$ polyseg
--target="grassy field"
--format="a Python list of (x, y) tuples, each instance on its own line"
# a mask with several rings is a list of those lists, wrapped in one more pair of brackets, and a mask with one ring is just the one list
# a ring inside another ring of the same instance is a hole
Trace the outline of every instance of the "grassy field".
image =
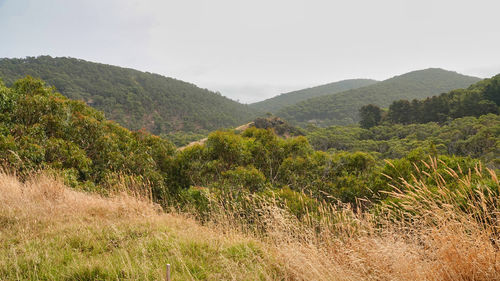
[[(461, 172), (449, 170), (456, 180), (453, 191), (448, 188), (449, 183), (439, 180), (439, 174), (425, 173), (415, 176), (422, 177), (418, 184), (403, 183), (406, 193), (394, 193), (398, 207), (394, 204), (384, 204), (377, 214), (353, 210), (348, 206), (322, 206), (299, 220), (271, 202), (254, 200), (256, 214), (253, 225), (247, 224), (234, 210), (222, 209), (203, 225), (186, 215), (173, 212), (165, 212), (145, 198), (118, 193), (106, 198), (69, 189), (56, 179), (42, 174), (33, 176), (23, 184), (14, 176), (0, 173), (0, 280), (162, 280), (166, 263), (172, 264), (172, 280), (500, 280), (499, 229), (499, 186), (495, 171), (480, 181), (472, 181), (468, 171)], [(430, 188), (424, 184), (424, 177), (437, 177), (439, 184)], [(473, 173), (480, 175), (489, 174), (478, 167)], [(431, 161), (430, 168), (440, 164)]]
[(0, 280), (161, 280), (167, 263), (172, 264), (172, 276), (174, 280), (274, 280), (283, 274), (275, 263), (263, 249), (261, 243), (253, 239), (230, 233), (224, 233), (215, 229), (201, 226), (191, 219), (179, 215), (162, 213), (152, 204), (123, 194), (104, 199), (96, 195), (86, 194), (70, 190), (58, 181), (46, 176), (35, 176), (29, 182), (22, 184), (14, 177), (2, 174), (0, 180)]

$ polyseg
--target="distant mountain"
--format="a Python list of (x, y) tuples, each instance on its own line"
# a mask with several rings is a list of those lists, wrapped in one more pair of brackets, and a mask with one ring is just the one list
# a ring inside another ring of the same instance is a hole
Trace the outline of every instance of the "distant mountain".
[(260, 111), (274, 113), (287, 106), (290, 106), (302, 101), (312, 98), (342, 92), (353, 89), (359, 88), (377, 83), (379, 81), (368, 79), (351, 79), (349, 80), (344, 80), (323, 85), (304, 89), (287, 93), (284, 93), (269, 99), (251, 104), (249, 106)]
[(0, 77), (7, 85), (11, 85), (14, 81), (27, 75), (43, 79), (68, 98), (82, 100), (93, 107), (105, 112), (107, 118), (116, 121), (127, 128), (135, 130), (143, 128), (155, 134), (174, 132), (194, 132), (218, 129), (224, 127), (233, 127), (243, 123), (248, 122), (256, 117), (255, 110), (208, 90), (199, 88), (195, 85), (156, 74), (141, 72), (136, 70), (86, 61), (73, 58), (53, 58), (49, 56), (41, 56), (22, 59), (0, 59)]
[(294, 123), (299, 124), (314, 123), (321, 126), (354, 124), (359, 121), (358, 111), (363, 105), (370, 104), (374, 104), (383, 107), (387, 107), (392, 102), (396, 100), (405, 99), (409, 100), (425, 98), (455, 89), (461, 88), (465, 88), (481, 80), (475, 77), (467, 76), (455, 72), (434, 68), (415, 71), (391, 78), (372, 85), (339, 93), (309, 99), (284, 108), (278, 111), (276, 115)]

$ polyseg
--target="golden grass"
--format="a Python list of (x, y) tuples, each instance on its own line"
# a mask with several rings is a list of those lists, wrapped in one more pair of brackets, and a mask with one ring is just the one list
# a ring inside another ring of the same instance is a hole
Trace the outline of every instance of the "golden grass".
[(275, 280), (280, 274), (276, 262), (268, 257), (259, 242), (235, 233), (226, 233), (202, 226), (188, 216), (172, 213), (165, 213), (152, 203), (123, 193), (106, 198), (96, 195), (74, 191), (64, 186), (62, 182), (44, 174), (34, 175), (29, 181), (22, 183), (14, 176), (0, 173), (0, 280), (162, 280), (166, 263), (172, 264), (172, 277), (176, 280)]
[[(239, 212), (227, 212), (227, 206), (213, 218), (214, 225), (231, 229), (239, 229), (262, 240), (283, 265), (288, 279), (299, 280), (500, 280), (500, 257), (499, 186), (495, 171), (483, 171), (479, 165), (475, 171), (455, 171), (445, 166), (446, 173), (452, 176), (453, 187), (438, 173), (438, 165), (445, 165), (431, 158), (427, 171), (416, 171), (412, 183), (403, 179), (400, 186), (395, 186), (395, 191), (390, 194), (395, 200), (385, 203), (374, 213), (353, 210), (347, 205), (321, 205), (319, 212), (312, 211), (301, 220), (276, 207), (275, 203), (254, 197), (248, 198), (257, 214), (250, 218), (257, 226), (247, 224), (248, 217), (242, 218)], [(434, 181), (433, 185), (425, 184), (429, 180)]]
[[(119, 193), (109, 198), (75, 191), (65, 187), (60, 181), (42, 174), (32, 177), (27, 183), (20, 183), (15, 176), (0, 173), (0, 280), (160, 280), (166, 262), (172, 263), (174, 280), (500, 280), (499, 233), (499, 183), (494, 171), (485, 171), (479, 166), (473, 171), (456, 171), (446, 168), (446, 172), (453, 178), (449, 184), (438, 171), (439, 162), (430, 160), (427, 170), (416, 172), (412, 181), (402, 180), (391, 196), (397, 199), (383, 205), (375, 212), (364, 212), (353, 210), (347, 205), (323, 205), (317, 210), (311, 210), (303, 219), (298, 219), (272, 201), (254, 196), (247, 198), (253, 212), (242, 215), (243, 210), (228, 200), (211, 202), (219, 207), (203, 227), (190, 217), (173, 212), (165, 213), (147, 199)], [(433, 185), (427, 183), (431, 178)]]

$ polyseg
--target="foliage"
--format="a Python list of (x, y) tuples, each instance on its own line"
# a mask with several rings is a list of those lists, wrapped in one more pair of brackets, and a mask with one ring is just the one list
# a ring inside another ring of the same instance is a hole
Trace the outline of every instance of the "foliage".
[(361, 107), (367, 104), (373, 104), (382, 107), (388, 107), (393, 100), (423, 98), (456, 89), (467, 87), (474, 83), (479, 81), (479, 79), (440, 69), (425, 69), (427, 70), (416, 71), (394, 77), (372, 85), (335, 94), (312, 98), (284, 108), (277, 112), (276, 115), (289, 121), (303, 125), (310, 123), (322, 126), (337, 125), (347, 125), (357, 123), (359, 120), (358, 112)]
[(178, 132), (188, 132), (205, 133), (206, 131), (235, 126), (249, 121), (257, 115), (255, 111), (243, 105), (208, 90), (199, 88), (192, 84), (159, 75), (135, 70), (70, 58), (53, 58), (49, 56), (41, 56), (22, 59), (0, 59), (0, 76), (8, 86), (12, 85), (15, 81), (28, 75), (43, 79), (65, 96), (71, 99), (80, 100), (105, 113), (106, 117), (132, 130), (144, 128), (155, 134)]
[(402, 100), (394, 101), (389, 107), (387, 115), (387, 120), (392, 123), (399, 123), (403, 124), (437, 122), (441, 123), (451, 119), (469, 116), (481, 116), (489, 113), (498, 114), (499, 112), (498, 105), (500, 93), (500, 87), (498, 87), (500, 79), (500, 74), (490, 79), (486, 79), (478, 83), (471, 86), (467, 89), (456, 90), (436, 96), (431, 97), (424, 100), (417, 100), (415, 99), (410, 102), (406, 100)]
[[(339, 152), (331, 153), (313, 150), (304, 137), (281, 139), (270, 130), (250, 128), (239, 134), (231, 131), (211, 133), (204, 145), (190, 146), (178, 152), (175, 161), (175, 170), (179, 173), (176, 183), (180, 185), (176, 188), (184, 189), (193, 186), (207, 187), (211, 190), (223, 190), (238, 197), (246, 194), (269, 190), (289, 189), (317, 199), (332, 202), (340, 201), (357, 204), (357, 198), (365, 198), (376, 201), (384, 197), (379, 191), (387, 191), (391, 182), (387, 177), (398, 178), (402, 175), (409, 177), (412, 167), (412, 163), (426, 160), (429, 153), (437, 155), (437, 151), (431, 149), (425, 150), (418, 145), (414, 148), (406, 147), (399, 159), (387, 164), (378, 159), (379, 154), (371, 153), (372, 146), (367, 147), (366, 152), (359, 152), (357, 148), (352, 147), (350, 152)], [(478, 162), (467, 157), (447, 156), (443, 155), (438, 158), (451, 166), (472, 167)], [(401, 175), (393, 173), (393, 165), (397, 165)], [(359, 132), (369, 134), (369, 130), (358, 128)], [(483, 116), (483, 122), (488, 122), (488, 116)], [(347, 136), (340, 131), (341, 138)], [(499, 122), (496, 118), (489, 122)]]
[(432, 122), (424, 124), (412, 124), (406, 125), (385, 123), (368, 129), (352, 126), (332, 126), (327, 128), (309, 127), (307, 134), (308, 140), (315, 149), (327, 151), (356, 151), (375, 152), (381, 158), (403, 158), (411, 151), (419, 148), (424, 149), (428, 153), (464, 156), (479, 158), (492, 167), (499, 167), (498, 156), (500, 152), (500, 115), (489, 114), (478, 117), (465, 117), (452, 120), (439, 124)]
[(369, 79), (349, 79), (327, 84), (282, 94), (256, 103), (250, 104), (250, 107), (263, 112), (268, 112), (275, 113), (287, 106), (291, 106), (297, 103), (311, 98), (334, 94), (371, 85), (377, 83), (377, 81)]
[(271, 129), (279, 136), (285, 137), (298, 136), (303, 136), (304, 134), (300, 128), (295, 127), (291, 125), (286, 121), (274, 116), (275, 117), (271, 116), (266, 118), (256, 118), (253, 122), (253, 126), (260, 129)]
[(142, 131), (132, 132), (114, 123), (104, 119), (104, 115), (81, 102), (68, 99), (46, 86), (42, 81), (28, 77), (14, 83), (11, 89), (0, 84), (0, 159), (21, 174), (38, 169), (53, 169), (61, 171), (68, 176), (67, 181), (90, 188), (94, 185), (104, 186), (111, 185), (116, 178), (130, 177), (151, 187), (156, 199), (161, 200), (167, 192), (167, 182), (175, 149), (170, 142)]
[(360, 108), (359, 112), (360, 118), (360, 126), (363, 128), (370, 128), (379, 124), (382, 118), (382, 111), (378, 106), (371, 104), (370, 104)]
[(266, 178), (263, 173), (252, 166), (248, 167), (243, 167), (239, 166), (234, 169), (222, 172), (221, 174), (225, 181), (225, 184), (228, 184), (233, 187), (242, 188), (240, 189), (247, 188), (251, 192), (255, 192), (264, 190), (267, 186), (266, 183)]
[[(356, 127), (309, 128), (307, 138), (303, 136), (282, 138), (275, 134), (275, 124), (267, 129), (250, 127), (241, 132), (235, 130), (212, 132), (206, 141), (178, 150), (168, 141), (141, 131), (132, 132), (104, 119), (104, 115), (81, 102), (69, 100), (48, 87), (41, 81), (29, 77), (15, 83), (12, 88), (0, 87), (1, 120), (0, 127), (0, 155), (7, 165), (22, 175), (35, 169), (47, 169), (63, 175), (67, 183), (85, 189), (105, 193), (125, 181), (137, 189), (146, 189), (158, 203), (167, 204), (177, 200), (178, 205), (197, 205), (200, 212), (206, 212), (205, 194), (230, 195), (238, 202), (250, 194), (265, 193), (272, 190), (292, 200), (299, 200), (303, 195), (315, 200), (330, 202), (342, 201), (358, 205), (359, 197), (375, 202), (382, 199), (393, 179), (410, 176), (413, 164), (426, 159), (427, 155), (435, 157), (453, 167), (472, 168), (477, 161), (468, 157), (483, 158), (490, 167), (497, 165), (499, 125), (498, 115), (460, 118), (441, 126), (435, 123), (403, 125), (399, 124), (386, 124), (365, 129)], [(261, 123), (266, 124), (274, 122), (284, 128), (278, 119), (265, 119)], [(381, 158), (401, 158), (385, 164)], [(301, 196), (287, 194), (287, 189)], [(329, 151), (315, 151), (312, 147)], [(298, 202), (287, 202), (295, 207)], [(393, 166), (397, 167), (398, 174), (394, 173)]]
[(484, 99), (492, 101), (498, 106), (500, 106), (500, 75), (496, 75), (490, 79), (486, 79), (474, 85), (473, 89), (476, 90), (480, 91), (483, 95)]

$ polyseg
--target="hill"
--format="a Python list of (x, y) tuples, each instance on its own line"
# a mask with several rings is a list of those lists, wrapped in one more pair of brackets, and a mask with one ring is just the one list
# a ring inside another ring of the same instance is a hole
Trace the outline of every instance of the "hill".
[(244, 105), (224, 97), (217, 93), (201, 88), (189, 83), (155, 74), (72, 58), (41, 56), (22, 59), (0, 59), (0, 77), (8, 87), (15, 81), (28, 75), (42, 79), (55, 88), (66, 97), (83, 101), (89, 105), (104, 112), (107, 118), (113, 120), (130, 129), (135, 130), (144, 128), (153, 133), (157, 134), (181, 131), (186, 132), (195, 132), (235, 126), (249, 121), (255, 118), (254, 111)]
[(283, 108), (311, 98), (337, 93), (370, 85), (377, 83), (379, 81), (368, 79), (349, 79), (323, 85), (300, 90), (282, 94), (269, 99), (251, 104), (249, 106), (260, 111), (274, 113)]
[(284, 108), (276, 113), (277, 116), (284, 118), (292, 122), (305, 124), (307, 122), (314, 123), (323, 126), (336, 124), (340, 125), (353, 124), (359, 121), (358, 111), (363, 105), (370, 104), (374, 104), (383, 107), (387, 107), (391, 102), (401, 99), (421, 99), (455, 89), (461, 88), (465, 88), (479, 81), (479, 78), (462, 75), (455, 72), (434, 68), (422, 70), (415, 71), (400, 75), (366, 87), (349, 90), (341, 93), (308, 99), (295, 105)]
[[(394, 123), (408, 124), (413, 123), (422, 123), (435, 122), (442, 123), (448, 120), (468, 116), (481, 116), (489, 113), (498, 114), (500, 102), (500, 74), (489, 79), (485, 79), (471, 86), (467, 89), (459, 89), (428, 98), (424, 100), (419, 100), (415, 99), (411, 101), (405, 100), (394, 101), (389, 107), (384, 119), (389, 122)], [(366, 113), (361, 115), (366, 118)]]
[(0, 173), (0, 208), (2, 232), (0, 236), (0, 280), (164, 280), (166, 263), (172, 264), (172, 280), (272, 280), (275, 274), (285, 275), (284, 269), (256, 239), (228, 233), (218, 229), (202, 226), (194, 220), (178, 214), (167, 214), (158, 210), (154, 204), (121, 193), (108, 198), (93, 194), (74, 191), (50, 176), (40, 175), (31, 177), (23, 184), (14, 177)]

